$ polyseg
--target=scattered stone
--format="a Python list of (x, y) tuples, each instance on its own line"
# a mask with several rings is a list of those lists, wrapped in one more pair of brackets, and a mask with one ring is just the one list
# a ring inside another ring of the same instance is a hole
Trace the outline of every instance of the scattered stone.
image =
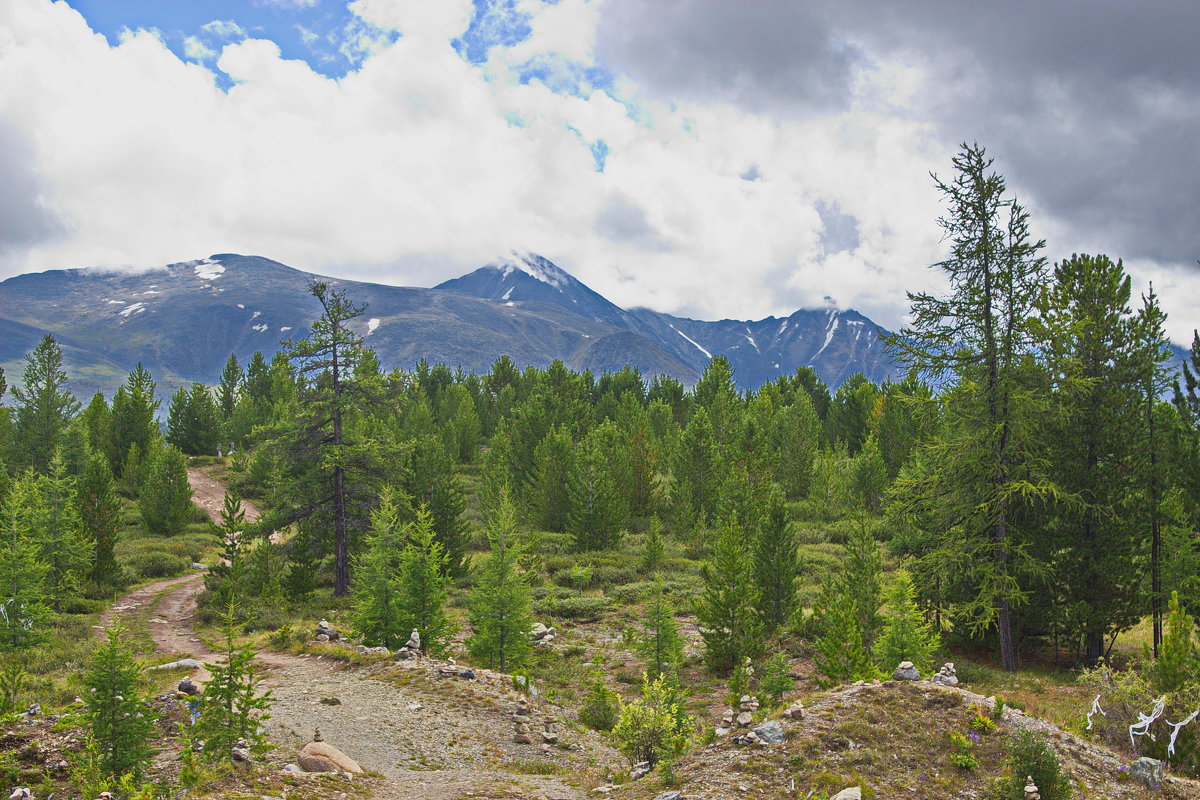
[(940, 668), (938, 673), (932, 676), (930, 680), (935, 683), (950, 686), (954, 686), (959, 683), (953, 662), (947, 662)]
[(156, 670), (180, 668), (198, 668), (203, 666), (202, 662), (196, 659), (187, 658), (163, 664), (149, 667), (146, 670)]
[(321, 698), (319, 701), (320, 704), (331, 706), (338, 706), (342, 704), (341, 700), (336, 697), (328, 697), (326, 698)]
[(892, 680), (899, 680), (916, 681), (921, 679), (920, 673), (911, 661), (901, 661), (892, 674)]
[(727, 726), (723, 727), (716, 727), (714, 732), (717, 737), (722, 737), (727, 735), (731, 732), (731, 727)]
[(407, 660), (413, 657), (413, 653), (408, 647), (402, 647), (396, 652), (395, 656), (397, 660)]
[(413, 629), (408, 640), (405, 645), (410, 651), (419, 651), (421, 647), (421, 642), (419, 632), (417, 629)]
[(1164, 762), (1159, 760), (1147, 757), (1142, 757), (1134, 761), (1130, 768), (1130, 777), (1149, 788), (1156, 788), (1163, 783), (1164, 773)]
[(202, 571), (207, 570), (207, 566), (204, 564), (199, 562), (195, 562), (190, 566), (194, 570), (198, 570)]
[(652, 800), (679, 800), (681, 793), (677, 790), (671, 790), (658, 795)]
[(331, 640), (328, 634), (323, 633), (319, 633), (314, 637), (315, 641), (324, 643)]
[(10, 795), (9, 800), (29, 800), (33, 797), (32, 793), (28, 788), (22, 787), (14, 787)]
[(737, 725), (740, 727), (749, 727), (753, 721), (753, 715), (747, 711), (739, 714), (736, 719)]
[(360, 644), (355, 647), (356, 652), (363, 654), (375, 654), (387, 657), (391, 654), (390, 650), (386, 647), (370, 647)]
[(290, 772), (303, 772), (303, 770), (297, 765), (293, 763), (289, 763), (283, 767), (283, 771)]
[(856, 786), (848, 788), (831, 797), (830, 800), (862, 800), (862, 793), (861, 788)]
[(459, 671), (458, 676), (464, 679), (470, 680), (474, 680), (476, 677), (475, 670), (467, 668)]
[(804, 708), (802, 702), (798, 701), (783, 712), (782, 716), (787, 719), (796, 720), (800, 720), (804, 718)]
[(246, 739), (239, 739), (235, 745), (231, 750), (231, 758), (234, 763), (249, 763), (253, 760)]
[(180, 693), (191, 696), (195, 696), (200, 694), (200, 687), (192, 681), (190, 677), (185, 677), (177, 684), (177, 689)]
[(305, 772), (348, 772), (354, 774), (362, 774), (363, 770), (358, 763), (337, 748), (322, 741), (309, 742), (298, 754), (298, 764)]
[(408, 710), (413, 711), (419, 711), (423, 709), (423, 705), (419, 703), (413, 703), (408, 706)]
[(651, 771), (651, 766), (649, 761), (643, 761), (635, 765), (630, 771), (630, 775), (633, 780), (641, 779)]
[(762, 742), (769, 744), (778, 744), (784, 742), (784, 733), (782, 725), (778, 721), (772, 720), (763, 723), (752, 730)]

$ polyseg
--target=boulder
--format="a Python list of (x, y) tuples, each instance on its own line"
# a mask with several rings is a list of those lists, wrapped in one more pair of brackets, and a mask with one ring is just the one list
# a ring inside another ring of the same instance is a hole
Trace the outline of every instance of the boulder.
[(778, 721), (772, 720), (763, 723), (753, 729), (753, 733), (757, 735), (758, 739), (768, 744), (778, 744), (784, 742), (784, 733), (782, 725)]
[(652, 769), (649, 761), (644, 761), (635, 765), (630, 772), (630, 776), (633, 780), (637, 780), (648, 774)]
[(831, 797), (830, 800), (861, 800), (862, 796), (861, 788), (856, 786), (848, 788)]
[(915, 681), (920, 680), (920, 674), (912, 662), (908, 661), (902, 661), (894, 671), (892, 676), (893, 680), (900, 680)]
[(749, 727), (753, 721), (753, 715), (749, 712), (742, 712), (737, 716), (736, 720), (738, 727)]
[(679, 800), (681, 793), (677, 790), (671, 790), (658, 795), (652, 800)]
[(24, 787), (14, 787), (10, 796), (9, 800), (30, 800), (33, 796), (30, 790)]
[(192, 681), (190, 677), (185, 677), (177, 684), (177, 690), (182, 693), (187, 695), (194, 696), (200, 694), (200, 687)]
[(798, 701), (783, 712), (782, 716), (787, 719), (796, 720), (801, 720), (804, 716), (804, 708), (802, 702)]
[(363, 771), (358, 763), (337, 748), (323, 741), (315, 741), (307, 744), (300, 751), (297, 760), (301, 768), (307, 772), (348, 772), (361, 775)]
[(1142, 757), (1134, 761), (1130, 768), (1130, 777), (1149, 788), (1155, 789), (1163, 783), (1165, 762), (1147, 757)]
[(196, 659), (188, 658), (153, 666), (146, 668), (149, 670), (172, 669), (177, 668), (198, 668), (203, 666), (202, 662)]

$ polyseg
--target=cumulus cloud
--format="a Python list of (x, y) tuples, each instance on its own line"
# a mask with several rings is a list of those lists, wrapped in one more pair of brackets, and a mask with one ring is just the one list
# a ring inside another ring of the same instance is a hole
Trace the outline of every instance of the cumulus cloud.
[(247, 37), (246, 31), (238, 24), (232, 20), (213, 20), (200, 27), (203, 31), (222, 38), (231, 39), (238, 39)]
[(202, 40), (195, 36), (187, 36), (184, 40), (184, 53), (187, 58), (199, 61), (205, 61), (213, 58), (218, 54), (214, 50), (208, 47)]
[[(23, 211), (25, 238), (0, 231), (0, 272), (87, 265), (150, 266), (230, 251), (265, 255), (302, 268), (363, 279), (430, 286), (516, 248), (541, 252), (616, 302), (709, 317), (758, 317), (836, 302), (894, 327), (907, 309), (903, 291), (936, 288), (940, 278), (927, 267), (945, 252), (935, 220), (942, 211), (927, 173), (946, 171), (958, 138), (976, 138), (973, 130), (949, 136), (955, 112), (931, 86), (967, 98), (1001, 55), (929, 55), (929, 40), (907, 29), (927, 22), (919, 13), (910, 23), (878, 6), (896, 36), (849, 22), (841, 4), (739, 3), (515, 0), (519, 23), (489, 21), (497, 38), (454, 49), (473, 23), (470, 0), (354, 0), (350, 24), (336, 35), (353, 67), (336, 81), (282, 55), (275, 41), (207, 31), (230, 41), (201, 65), (178, 59), (154, 33), (133, 32), (113, 47), (64, 2), (13, 0), (0, 8), (0, 119), (30, 152), (14, 167), (0, 141), (0, 199)], [(1116, 241), (1120, 225), (1104, 226), (1103, 202), (1068, 209), (1087, 189), (1096, 201), (1102, 177), (1073, 177), (1058, 165), (1064, 183), (1086, 183), (1057, 197), (1034, 167), (1047, 164), (1031, 133), (1019, 148), (1020, 91), (1011, 90), (996, 147), (1018, 190), (1029, 193), (1047, 236), (1081, 250), (1095, 228)], [(1178, 262), (1146, 250), (1128, 263), (1179, 297), (1167, 310), (1195, 311), (1195, 277)], [(1171, 94), (1150, 94), (1132, 104), (1155, 131), (1172, 112), (1186, 123)], [(1084, 115), (1054, 120), (1058, 133), (1092, 127)], [(1043, 120), (1054, 93), (1051, 81), (1033, 102)], [(1116, 129), (1102, 128), (1098, 153), (1120, 137)], [(1100, 171), (1133, 184), (1118, 163)], [(2, 180), (16, 169), (23, 183)]]

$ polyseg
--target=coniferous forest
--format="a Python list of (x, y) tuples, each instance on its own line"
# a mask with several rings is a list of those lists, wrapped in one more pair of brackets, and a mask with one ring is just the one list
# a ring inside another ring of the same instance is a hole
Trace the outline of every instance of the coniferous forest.
[[(270, 358), (230, 359), (216, 387), (196, 384), (165, 398), (140, 364), (112, 396), (72, 397), (59, 343), (47, 335), (4, 389), (0, 421), (0, 711), (13, 736), (31, 737), (39, 713), (71, 733), (60, 764), (28, 759), (0, 742), (0, 777), (44, 797), (155, 796), (259, 796), (280, 790), (254, 770), (272, 756), (268, 724), (273, 701), (254, 653), (317, 654), (364, 669), (401, 651), (413, 661), (511, 676), (511, 687), (563, 711), (576, 737), (592, 736), (628, 760), (618, 772), (598, 766), (588, 789), (644, 764), (656, 793), (685, 779), (697, 752), (740, 730), (724, 710), (761, 722), (846, 684), (888, 682), (903, 660), (928, 678), (947, 662), (964, 687), (996, 702), (972, 710), (958, 730), (932, 730), (925, 759), (946, 758), (939, 797), (966, 780), (985, 796), (1023, 798), (1026, 776), (1037, 776), (1042, 797), (1097, 797), (1096, 776), (1071, 770), (1044, 737), (996, 733), (1005, 703), (1123, 754), (1164, 760), (1173, 776), (1200, 776), (1200, 723), (1178, 725), (1200, 707), (1200, 651), (1191, 612), (1200, 608), (1200, 337), (1179, 373), (1170, 368), (1164, 313), (1153, 291), (1137, 295), (1117, 254), (1052, 254), (982, 148), (964, 144), (938, 187), (947, 257), (931, 267), (944, 289), (909, 295), (910, 323), (886, 342), (907, 376), (878, 386), (859, 375), (829, 387), (808, 367), (747, 392), (737, 389), (727, 360), (714, 357), (695, 386), (628, 368), (599, 375), (497, 360), (484, 375), (433, 363), (386, 371), (351, 323), (365, 311), (347, 291), (314, 283), (312, 332)], [(130, 591), (191, 572), (205, 565), (193, 623), (213, 655), (202, 693), (182, 689), (186, 668), (144, 669), (167, 661), (146, 618), (109, 611)], [(819, 751), (794, 756), (776, 797), (830, 796), (855, 780), (869, 787), (877, 764), (829, 767)], [(218, 482), (225, 501), (208, 513), (195, 505), (189, 470)], [(303, 784), (290, 797), (367, 790), (354, 784)], [(524, 772), (559, 769), (531, 749)], [(247, 764), (233, 788), (225, 763)], [(840, 736), (869, 746), (870, 731)]]

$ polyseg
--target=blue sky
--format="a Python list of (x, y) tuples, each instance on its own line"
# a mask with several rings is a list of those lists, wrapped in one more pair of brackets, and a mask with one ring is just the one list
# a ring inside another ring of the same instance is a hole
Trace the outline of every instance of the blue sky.
[(56, 267), (149, 268), (226, 251), (263, 255), (312, 271), (397, 284), (432, 285), (516, 249), (545, 255), (615, 302), (704, 317), (758, 318), (833, 301), (895, 327), (907, 311), (905, 291), (938, 289), (938, 276), (927, 267), (946, 252), (935, 221), (943, 210), (928, 173), (946, 174), (960, 141), (980, 141), (1027, 208), (1052, 260), (1095, 251), (1124, 259), (1140, 291), (1153, 281), (1170, 314), (1170, 334), (1186, 344), (1200, 319), (1195, 208), (1199, 206), (1200, 54), (1190, 36), (1200, 25), (1200, 5), (1153, 0), (1015, 0), (1011, 3), (863, 0), (197, 0), (5, 0), (0, 3), (0, 276)]

